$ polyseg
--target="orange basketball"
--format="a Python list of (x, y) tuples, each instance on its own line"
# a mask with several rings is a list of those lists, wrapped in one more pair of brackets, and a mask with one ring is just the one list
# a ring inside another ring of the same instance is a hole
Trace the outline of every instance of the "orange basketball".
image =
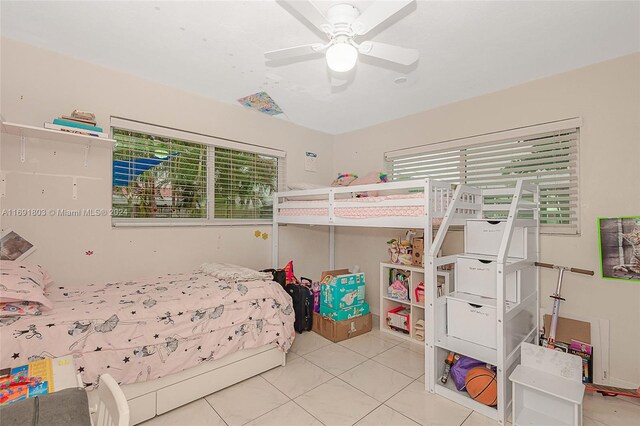
[(471, 398), (485, 405), (494, 406), (497, 404), (497, 384), (496, 373), (489, 369), (482, 367), (476, 367), (469, 370), (466, 376), (465, 383), (466, 389)]

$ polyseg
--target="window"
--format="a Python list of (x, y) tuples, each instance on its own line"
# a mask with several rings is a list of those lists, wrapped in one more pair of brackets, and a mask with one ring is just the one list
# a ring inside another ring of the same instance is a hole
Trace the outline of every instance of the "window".
[[(579, 181), (578, 177), (579, 131), (580, 120), (574, 119), (468, 138), (385, 153), (386, 166), (391, 180), (415, 179), (428, 177), (458, 184), (464, 183), (485, 188), (497, 188), (514, 186), (517, 179), (522, 179), (539, 185), (541, 197), (541, 231), (547, 233), (557, 233), (574, 234), (579, 233)], [(504, 214), (496, 212), (492, 217)]]
[(112, 206), (114, 210), (114, 224), (131, 223), (157, 224), (222, 223), (254, 223), (272, 219), (272, 194), (277, 191), (284, 177), (284, 152), (188, 132), (120, 119), (112, 118), (112, 133), (116, 143), (113, 150)]

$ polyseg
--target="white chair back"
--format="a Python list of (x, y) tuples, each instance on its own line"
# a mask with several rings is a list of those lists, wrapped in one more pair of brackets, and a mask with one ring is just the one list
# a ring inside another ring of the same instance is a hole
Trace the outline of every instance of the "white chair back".
[(125, 396), (121, 389), (113, 377), (108, 374), (101, 374), (99, 382), (99, 386), (97, 390), (98, 396), (98, 400), (93, 419), (94, 426), (129, 426), (130, 417), (129, 412), (129, 407)]

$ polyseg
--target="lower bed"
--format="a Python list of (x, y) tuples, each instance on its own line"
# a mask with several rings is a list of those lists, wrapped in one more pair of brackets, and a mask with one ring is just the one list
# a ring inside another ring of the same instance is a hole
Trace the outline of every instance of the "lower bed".
[[(226, 283), (199, 271), (194, 273), (170, 274), (134, 281), (107, 283), (103, 285), (90, 284), (83, 290), (67, 289), (61, 286), (51, 289), (48, 296), (55, 307), (44, 315), (2, 318), (0, 358), (14, 367), (41, 358), (72, 355), (84, 385), (89, 391), (97, 385), (100, 374), (109, 373), (122, 385), (131, 400), (153, 392), (143, 390), (145, 382), (156, 382), (146, 389), (167, 387), (216, 369), (212, 361), (224, 366), (247, 359), (244, 365), (250, 378), (252, 369), (272, 367), (281, 363), (295, 336), (293, 328), (294, 316), (290, 298), (277, 283), (269, 281)], [(179, 405), (171, 405), (171, 400), (180, 401), (180, 396), (157, 393), (157, 411), (164, 412)], [(221, 388), (209, 383), (205, 395)], [(186, 395), (187, 390), (178, 387), (180, 393)], [(201, 368), (195, 373), (186, 371)], [(167, 380), (172, 374), (179, 377)]]

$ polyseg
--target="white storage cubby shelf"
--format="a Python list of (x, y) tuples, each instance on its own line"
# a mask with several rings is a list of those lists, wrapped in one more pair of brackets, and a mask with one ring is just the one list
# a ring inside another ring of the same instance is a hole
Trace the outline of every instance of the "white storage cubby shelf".
[[(520, 347), (523, 342), (536, 342), (538, 328), (539, 290), (539, 276), (534, 264), (539, 257), (539, 187), (519, 181), (514, 188), (492, 189), (480, 189), (464, 185), (458, 186), (429, 251), (426, 269), (426, 358), (426, 389), (455, 401), (504, 424), (509, 414), (512, 400), (512, 387), (508, 378), (520, 361)], [(476, 402), (465, 392), (458, 392), (450, 381), (444, 386), (440, 381), (448, 352), (453, 352), (483, 361), (496, 367), (498, 403), (493, 407)], [(464, 226), (465, 252), (456, 255), (437, 257), (448, 230), (454, 224)], [(449, 286), (439, 295), (436, 283), (441, 266), (455, 264), (455, 286)], [(456, 216), (460, 211), (470, 216), (460, 224)]]
[[(419, 284), (424, 282), (424, 268), (422, 267), (388, 263), (380, 263), (380, 331), (421, 344), (425, 344), (425, 339), (421, 340), (416, 336), (415, 329), (416, 322), (420, 320), (425, 320), (425, 301), (420, 302), (417, 300), (415, 291)], [(388, 290), (391, 270), (406, 271), (408, 276), (409, 288), (409, 300), (398, 299), (389, 295)], [(388, 311), (401, 306), (405, 308), (410, 312), (410, 324), (409, 333), (405, 333), (393, 329), (387, 322), (387, 315)], [(438, 284), (444, 291), (451, 286), (452, 276), (452, 271), (438, 271), (437, 276)], [(427, 328), (425, 323), (424, 333), (426, 337)], [(424, 293), (426, 300), (426, 285)]]

